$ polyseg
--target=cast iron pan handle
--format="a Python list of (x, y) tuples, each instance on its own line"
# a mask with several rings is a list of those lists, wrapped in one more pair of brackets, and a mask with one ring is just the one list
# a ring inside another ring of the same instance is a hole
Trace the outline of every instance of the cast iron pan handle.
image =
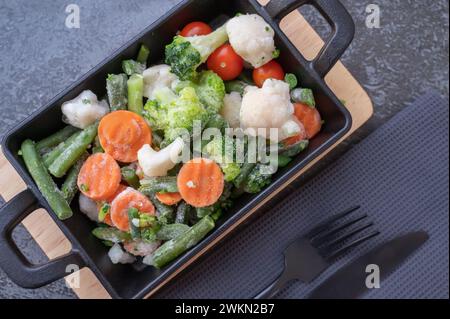
[(312, 62), (312, 68), (317, 72), (320, 77), (324, 78), (339, 59), (348, 47), (353, 39), (355, 31), (355, 27), (353, 19), (343, 5), (337, 0), (271, 0), (265, 8), (268, 13), (275, 21), (279, 21), (289, 13), (305, 4), (311, 4), (323, 15), (332, 28), (332, 34), (316, 58)]
[(85, 265), (83, 260), (77, 251), (73, 250), (69, 253), (56, 259), (51, 260), (44, 264), (36, 265), (31, 264), (21, 252), (15, 244), (11, 236), (13, 230), (24, 218), (37, 209), (41, 207), (33, 193), (28, 189), (14, 197), (0, 209), (0, 266), (13, 281), (20, 286), (26, 288), (34, 288), (41, 287), (65, 276), (69, 274), (66, 270), (67, 265), (74, 264), (81, 268)]

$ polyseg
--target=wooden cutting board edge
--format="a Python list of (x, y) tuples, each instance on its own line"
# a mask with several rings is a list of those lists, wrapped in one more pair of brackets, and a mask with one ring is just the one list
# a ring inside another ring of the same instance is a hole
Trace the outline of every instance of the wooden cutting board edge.
[[(367, 93), (341, 62), (338, 62), (325, 79), (328, 85), (337, 97), (345, 101), (347, 108), (352, 116), (353, 123), (349, 133), (315, 161), (306, 167), (285, 184), (287, 185), (294, 179), (302, 174), (340, 143), (368, 121), (373, 114), (373, 105)], [(71, 244), (44, 209), (39, 209), (24, 220), (23, 224), (50, 260), (68, 253), (71, 248)], [(320, 37), (299, 12), (295, 11), (281, 21), (281, 28), (306, 59), (311, 60), (317, 55), (324, 43)], [(74, 272), (65, 278), (68, 286), (73, 289), (79, 298), (88, 299), (110, 298), (110, 296), (89, 268), (83, 268), (78, 272)], [(4, 156), (0, 147), (0, 194), (6, 202), (17, 194), (26, 189), (25, 183)], [(235, 228), (232, 228), (219, 239), (208, 246), (187, 264), (146, 296), (149, 297), (196, 259), (205, 251), (213, 246), (219, 240), (225, 236)], [(242, 218), (236, 226), (249, 217), (253, 211)], [(264, 205), (265, 201), (259, 205)]]

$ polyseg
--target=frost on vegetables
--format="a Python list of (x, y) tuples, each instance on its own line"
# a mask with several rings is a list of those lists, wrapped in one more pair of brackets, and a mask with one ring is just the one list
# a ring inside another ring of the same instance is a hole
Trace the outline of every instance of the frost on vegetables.
[[(51, 208), (60, 219), (70, 218), (73, 213), (70, 204), (76, 204), (80, 212), (98, 225), (91, 234), (110, 248), (108, 254), (113, 264), (125, 264), (137, 261), (160, 268), (173, 260), (204, 238), (231, 206), (234, 198), (244, 193), (259, 193), (270, 183), (275, 170), (258, 156), (253, 161), (251, 151), (245, 148), (254, 136), (265, 145), (278, 145), (278, 167), (283, 167), (307, 147), (310, 139), (321, 131), (322, 121), (315, 102), (312, 90), (298, 86), (297, 77), (289, 72), (286, 77), (281, 64), (275, 61), (279, 54), (274, 42), (274, 30), (260, 16), (252, 14), (236, 16), (214, 31), (203, 22), (201, 30), (193, 29), (198, 23), (192, 24), (165, 47), (165, 64), (148, 65), (151, 50), (143, 44), (136, 57), (122, 61), (122, 69), (104, 79), (108, 103), (89, 90), (84, 91), (77, 97), (61, 105), (62, 121), (70, 125), (36, 143), (29, 139), (22, 142), (21, 153), (28, 170)], [(191, 151), (194, 139), (205, 134), (198, 150), (183, 163), (184, 151)], [(278, 129), (278, 137), (269, 134), (272, 128)], [(248, 70), (243, 70), (244, 59), (247, 63)], [(239, 133), (228, 129), (239, 129)]]

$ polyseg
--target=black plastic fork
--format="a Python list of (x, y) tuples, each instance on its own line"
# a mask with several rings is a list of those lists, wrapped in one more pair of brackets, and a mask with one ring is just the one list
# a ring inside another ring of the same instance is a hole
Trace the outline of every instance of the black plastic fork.
[(349, 218), (349, 215), (358, 210), (361, 206), (355, 206), (341, 213), (331, 217), (311, 230), (305, 235), (292, 242), (285, 251), (285, 266), (283, 272), (275, 281), (256, 296), (255, 299), (264, 299), (273, 297), (290, 281), (296, 279), (300, 280), (305, 283), (309, 283), (317, 277), (331, 265), (335, 259), (341, 256), (349, 250), (361, 244), (378, 235), (380, 232), (373, 229), (373, 223), (367, 220), (367, 214)]

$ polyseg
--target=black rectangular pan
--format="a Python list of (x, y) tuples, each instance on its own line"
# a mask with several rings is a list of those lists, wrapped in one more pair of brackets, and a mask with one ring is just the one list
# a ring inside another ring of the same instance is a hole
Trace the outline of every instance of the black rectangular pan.
[[(348, 132), (351, 126), (351, 116), (324, 82), (324, 77), (338, 60), (352, 41), (354, 34), (354, 24), (352, 18), (338, 0), (272, 0), (265, 8), (255, 0), (185, 0), (178, 5), (71, 86), (10, 131), (3, 140), (2, 144), (5, 155), (29, 187), (10, 201), (0, 210), (0, 265), (12, 280), (21, 286), (30, 288), (42, 286), (65, 276), (67, 265), (74, 264), (81, 268), (89, 266), (113, 298), (142, 298), (153, 293), (220, 241), (236, 227), (262, 207), (273, 196), (299, 175), (300, 170), (324, 152)], [(121, 73), (121, 60), (134, 57), (142, 42), (151, 48), (151, 62), (155, 63), (163, 59), (164, 46), (169, 43), (178, 30), (191, 21), (199, 20), (208, 22), (233, 16), (237, 13), (256, 13), (264, 17), (276, 32), (276, 45), (281, 51), (280, 61), (286, 71), (296, 74), (301, 80), (301, 84), (314, 90), (319, 110), (325, 122), (322, 132), (312, 140), (308, 150), (275, 175), (273, 183), (258, 195), (244, 195), (202, 242), (161, 270), (140, 265), (113, 265), (107, 255), (108, 248), (90, 234), (95, 225), (79, 212), (77, 200), (73, 203), (74, 217), (64, 221), (59, 221), (37, 188), (18, 153), (22, 141), (27, 138), (38, 140), (51, 134), (63, 127), (60, 107), (63, 102), (73, 98), (88, 88), (99, 96), (105, 96), (105, 79), (109, 73)], [(13, 228), (37, 208), (45, 208), (72, 244), (72, 251), (67, 255), (40, 265), (30, 264), (14, 243), (11, 236)], [(332, 34), (315, 60), (309, 62), (301, 55), (280, 29), (279, 23), (284, 16), (305, 4), (314, 5), (332, 26)]]

